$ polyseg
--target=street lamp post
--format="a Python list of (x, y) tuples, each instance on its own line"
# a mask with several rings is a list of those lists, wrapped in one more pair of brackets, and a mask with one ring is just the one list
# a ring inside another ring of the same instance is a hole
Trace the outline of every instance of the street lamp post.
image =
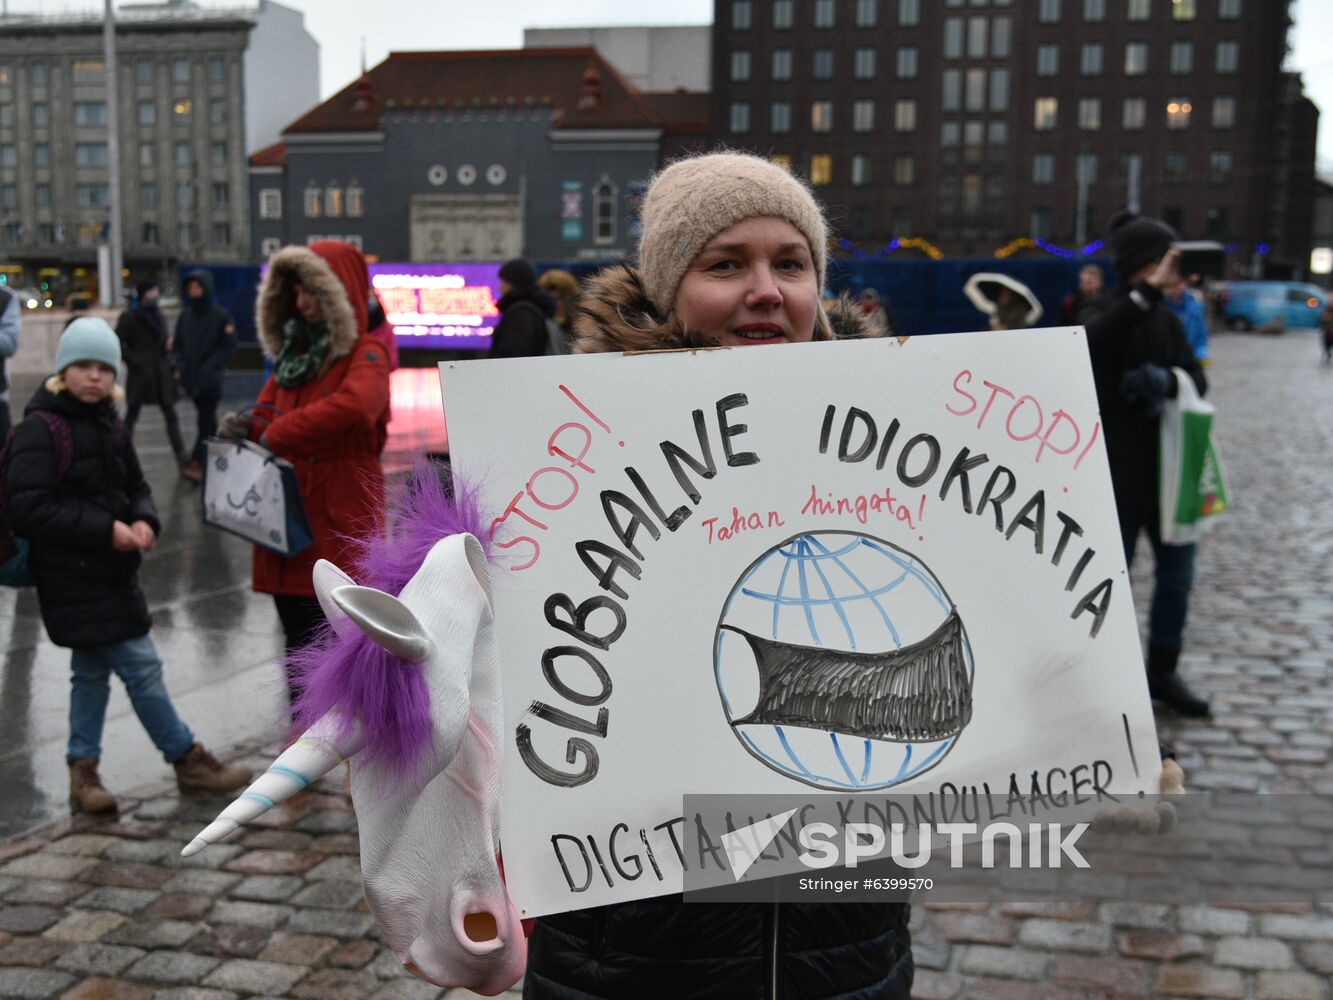
[(108, 306), (119, 306), (122, 283), (122, 211), (119, 145), (119, 106), (117, 94), (117, 69), (115, 39), (115, 15), (112, 0), (105, 0), (104, 37), (104, 64), (106, 72), (106, 84), (109, 173), (109, 200), (110, 214), (107, 238), (110, 252), (109, 281), (103, 283), (102, 304)]

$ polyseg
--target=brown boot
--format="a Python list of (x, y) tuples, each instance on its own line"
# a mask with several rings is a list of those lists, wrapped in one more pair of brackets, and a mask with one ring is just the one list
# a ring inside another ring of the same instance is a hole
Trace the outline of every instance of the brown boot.
[(197, 460), (191, 460), (181, 471), (182, 477), (191, 482), (197, 484), (202, 482), (203, 474), (202, 464)]
[(196, 741), (184, 756), (174, 764), (179, 789), (184, 792), (226, 793), (242, 787), (251, 781), (252, 773), (249, 769), (223, 764)]
[(69, 762), (70, 780), (70, 805), (74, 810), (92, 814), (114, 812), (118, 809), (116, 800), (107, 790), (103, 784), (98, 771), (99, 760), (95, 758), (82, 758)]

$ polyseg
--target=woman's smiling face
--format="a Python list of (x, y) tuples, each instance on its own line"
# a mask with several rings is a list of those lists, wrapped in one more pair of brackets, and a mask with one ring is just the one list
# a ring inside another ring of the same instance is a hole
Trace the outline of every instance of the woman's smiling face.
[(810, 341), (813, 337), (819, 302), (818, 280), (808, 241), (794, 225), (775, 216), (745, 219), (714, 237), (694, 259), (677, 289), (673, 310), (687, 331), (725, 347)]

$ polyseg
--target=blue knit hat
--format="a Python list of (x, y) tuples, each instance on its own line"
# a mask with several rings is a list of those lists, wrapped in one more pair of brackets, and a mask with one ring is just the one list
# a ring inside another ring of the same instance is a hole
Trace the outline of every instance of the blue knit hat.
[(107, 365), (118, 373), (121, 362), (121, 347), (118, 337), (105, 320), (92, 316), (84, 316), (76, 319), (67, 326), (60, 339), (56, 355), (56, 372), (61, 373), (71, 364), (81, 361), (96, 361)]

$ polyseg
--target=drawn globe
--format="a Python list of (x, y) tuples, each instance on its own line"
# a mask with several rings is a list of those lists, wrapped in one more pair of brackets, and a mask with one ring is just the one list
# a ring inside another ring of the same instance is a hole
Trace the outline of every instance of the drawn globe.
[(833, 790), (870, 790), (890, 787), (921, 775), (943, 761), (971, 717), (973, 656), (963, 623), (941, 582), (919, 557), (879, 538), (851, 532), (811, 532), (788, 539), (763, 554), (741, 574), (724, 605), (714, 643), (715, 676), (724, 713), (743, 749), (772, 770), (805, 784)]

